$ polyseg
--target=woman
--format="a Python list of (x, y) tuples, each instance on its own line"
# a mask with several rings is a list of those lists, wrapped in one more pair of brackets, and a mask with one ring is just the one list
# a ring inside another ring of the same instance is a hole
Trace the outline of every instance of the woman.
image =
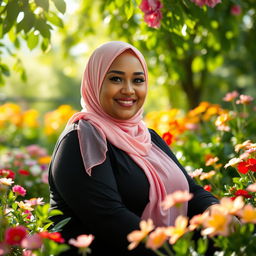
[[(106, 43), (96, 49), (90, 58), (85, 70), (81, 87), (81, 99), (83, 110), (72, 117), (57, 144), (54, 152), (49, 174), (49, 181), (51, 192), (51, 206), (61, 210), (64, 214), (62, 218), (70, 217), (70, 222), (64, 226), (62, 233), (65, 239), (75, 238), (81, 234), (93, 234), (95, 238), (91, 246), (92, 255), (131, 255), (146, 256), (155, 254), (141, 245), (131, 251), (127, 250), (128, 243), (127, 234), (139, 228), (140, 220), (151, 218), (156, 226), (163, 226), (172, 225), (179, 213), (172, 208), (164, 211), (160, 204), (166, 195), (177, 190), (188, 190), (195, 196), (182, 209), (183, 214), (191, 217), (202, 212), (212, 204), (218, 203), (218, 200), (200, 186), (196, 185), (179, 163), (165, 142), (152, 130), (147, 128), (142, 120), (143, 106), (148, 91), (148, 77), (146, 63), (141, 53), (131, 45), (123, 42), (114, 41)], [(64, 255), (78, 255), (74, 248)], [(59, 222), (61, 218), (55, 218), (55, 223)]]

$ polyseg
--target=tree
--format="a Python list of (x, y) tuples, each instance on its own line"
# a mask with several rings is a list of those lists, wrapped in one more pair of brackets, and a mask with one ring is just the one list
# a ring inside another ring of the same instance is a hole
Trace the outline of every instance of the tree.
[[(235, 68), (239, 66), (236, 61), (240, 61), (244, 74), (251, 75), (251, 64), (256, 65), (256, 58), (250, 54), (255, 51), (255, 20), (256, 10), (254, 0), (242, 1), (238, 0), (224, 1), (211, 8), (205, 5), (200, 7), (190, 0), (150, 0), (95, 0), (93, 5), (88, 1), (83, 1), (76, 15), (72, 18), (76, 19), (77, 26), (71, 31), (66, 30), (64, 42), (68, 49), (73, 45), (79, 44), (87, 36), (98, 30), (102, 31), (105, 26), (111, 39), (125, 40), (138, 47), (149, 60), (149, 67), (156, 76), (162, 75), (164, 83), (167, 87), (170, 98), (175, 97), (172, 93), (173, 86), (180, 86), (185, 93), (189, 109), (193, 108), (199, 103), (206, 88), (217, 67), (224, 66)], [(154, 15), (148, 17), (146, 11), (141, 4), (143, 2), (155, 5), (151, 8), (160, 11)], [(214, 87), (217, 93), (219, 88), (218, 84)], [(205, 0), (193, 0), (197, 3)], [(157, 21), (161, 21), (159, 28)]]
[(22, 80), (26, 78), (26, 74), (21, 62), (21, 61), (15, 53), (15, 50), (20, 48), (21, 44), (25, 42), (30, 50), (35, 48), (40, 45), (41, 48), (44, 52), (48, 50), (50, 45), (51, 33), (53, 26), (63, 27), (63, 23), (58, 14), (65, 14), (66, 6), (64, 0), (35, 0), (31, 1), (27, 0), (0, 0), (0, 74), (0, 85), (4, 85), (4, 76), (9, 76), (11, 70), (3, 60), (3, 57), (10, 56), (14, 57), (16, 61), (13, 69), (20, 72)]

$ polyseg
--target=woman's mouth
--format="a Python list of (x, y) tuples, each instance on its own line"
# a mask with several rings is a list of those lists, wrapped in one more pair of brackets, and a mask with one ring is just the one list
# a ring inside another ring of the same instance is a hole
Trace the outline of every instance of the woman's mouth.
[(117, 99), (115, 100), (120, 106), (125, 107), (129, 107), (133, 106), (136, 101), (137, 100), (131, 99)]

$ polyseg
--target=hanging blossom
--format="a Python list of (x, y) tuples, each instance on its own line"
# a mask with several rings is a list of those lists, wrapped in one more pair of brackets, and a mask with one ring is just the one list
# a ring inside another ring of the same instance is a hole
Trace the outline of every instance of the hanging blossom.
[(162, 17), (161, 7), (162, 8), (163, 8), (163, 4), (158, 0), (142, 0), (142, 1), (139, 7), (144, 13), (144, 20), (148, 25), (150, 27), (155, 28), (159, 28)]
[(213, 8), (219, 3), (221, 3), (221, 0), (190, 0), (193, 2), (197, 5), (201, 7), (205, 5), (209, 6), (209, 7)]

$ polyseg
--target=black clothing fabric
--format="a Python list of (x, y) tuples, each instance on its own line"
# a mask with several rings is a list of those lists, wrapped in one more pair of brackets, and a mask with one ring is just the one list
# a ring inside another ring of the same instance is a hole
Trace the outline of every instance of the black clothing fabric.
[[(109, 143), (107, 145), (108, 149), (105, 161), (100, 165), (93, 167), (91, 177), (86, 173), (81, 155), (77, 132), (77, 125), (74, 123), (59, 141), (54, 151), (49, 171), (49, 179), (51, 202), (51, 207), (62, 211), (64, 215), (54, 217), (54, 222), (57, 223), (66, 217), (71, 217), (71, 221), (63, 227), (62, 234), (66, 241), (81, 234), (92, 234), (96, 237), (90, 247), (92, 250), (91, 256), (113, 255), (132, 256), (151, 256), (155, 255), (151, 250), (146, 249), (144, 245), (140, 245), (135, 249), (131, 251), (127, 250), (128, 243), (126, 235), (135, 230), (139, 229), (140, 217), (149, 200), (149, 183), (143, 170), (123, 151)], [(191, 217), (202, 212), (212, 204), (218, 203), (218, 200), (201, 187), (195, 184), (193, 180), (186, 172), (168, 146), (156, 132), (150, 129), (151, 140), (169, 156), (175, 161), (188, 180), (190, 192), (194, 195), (188, 204), (188, 216)], [(71, 256), (79, 255), (74, 247), (73, 248), (67, 252), (62, 254)]]

